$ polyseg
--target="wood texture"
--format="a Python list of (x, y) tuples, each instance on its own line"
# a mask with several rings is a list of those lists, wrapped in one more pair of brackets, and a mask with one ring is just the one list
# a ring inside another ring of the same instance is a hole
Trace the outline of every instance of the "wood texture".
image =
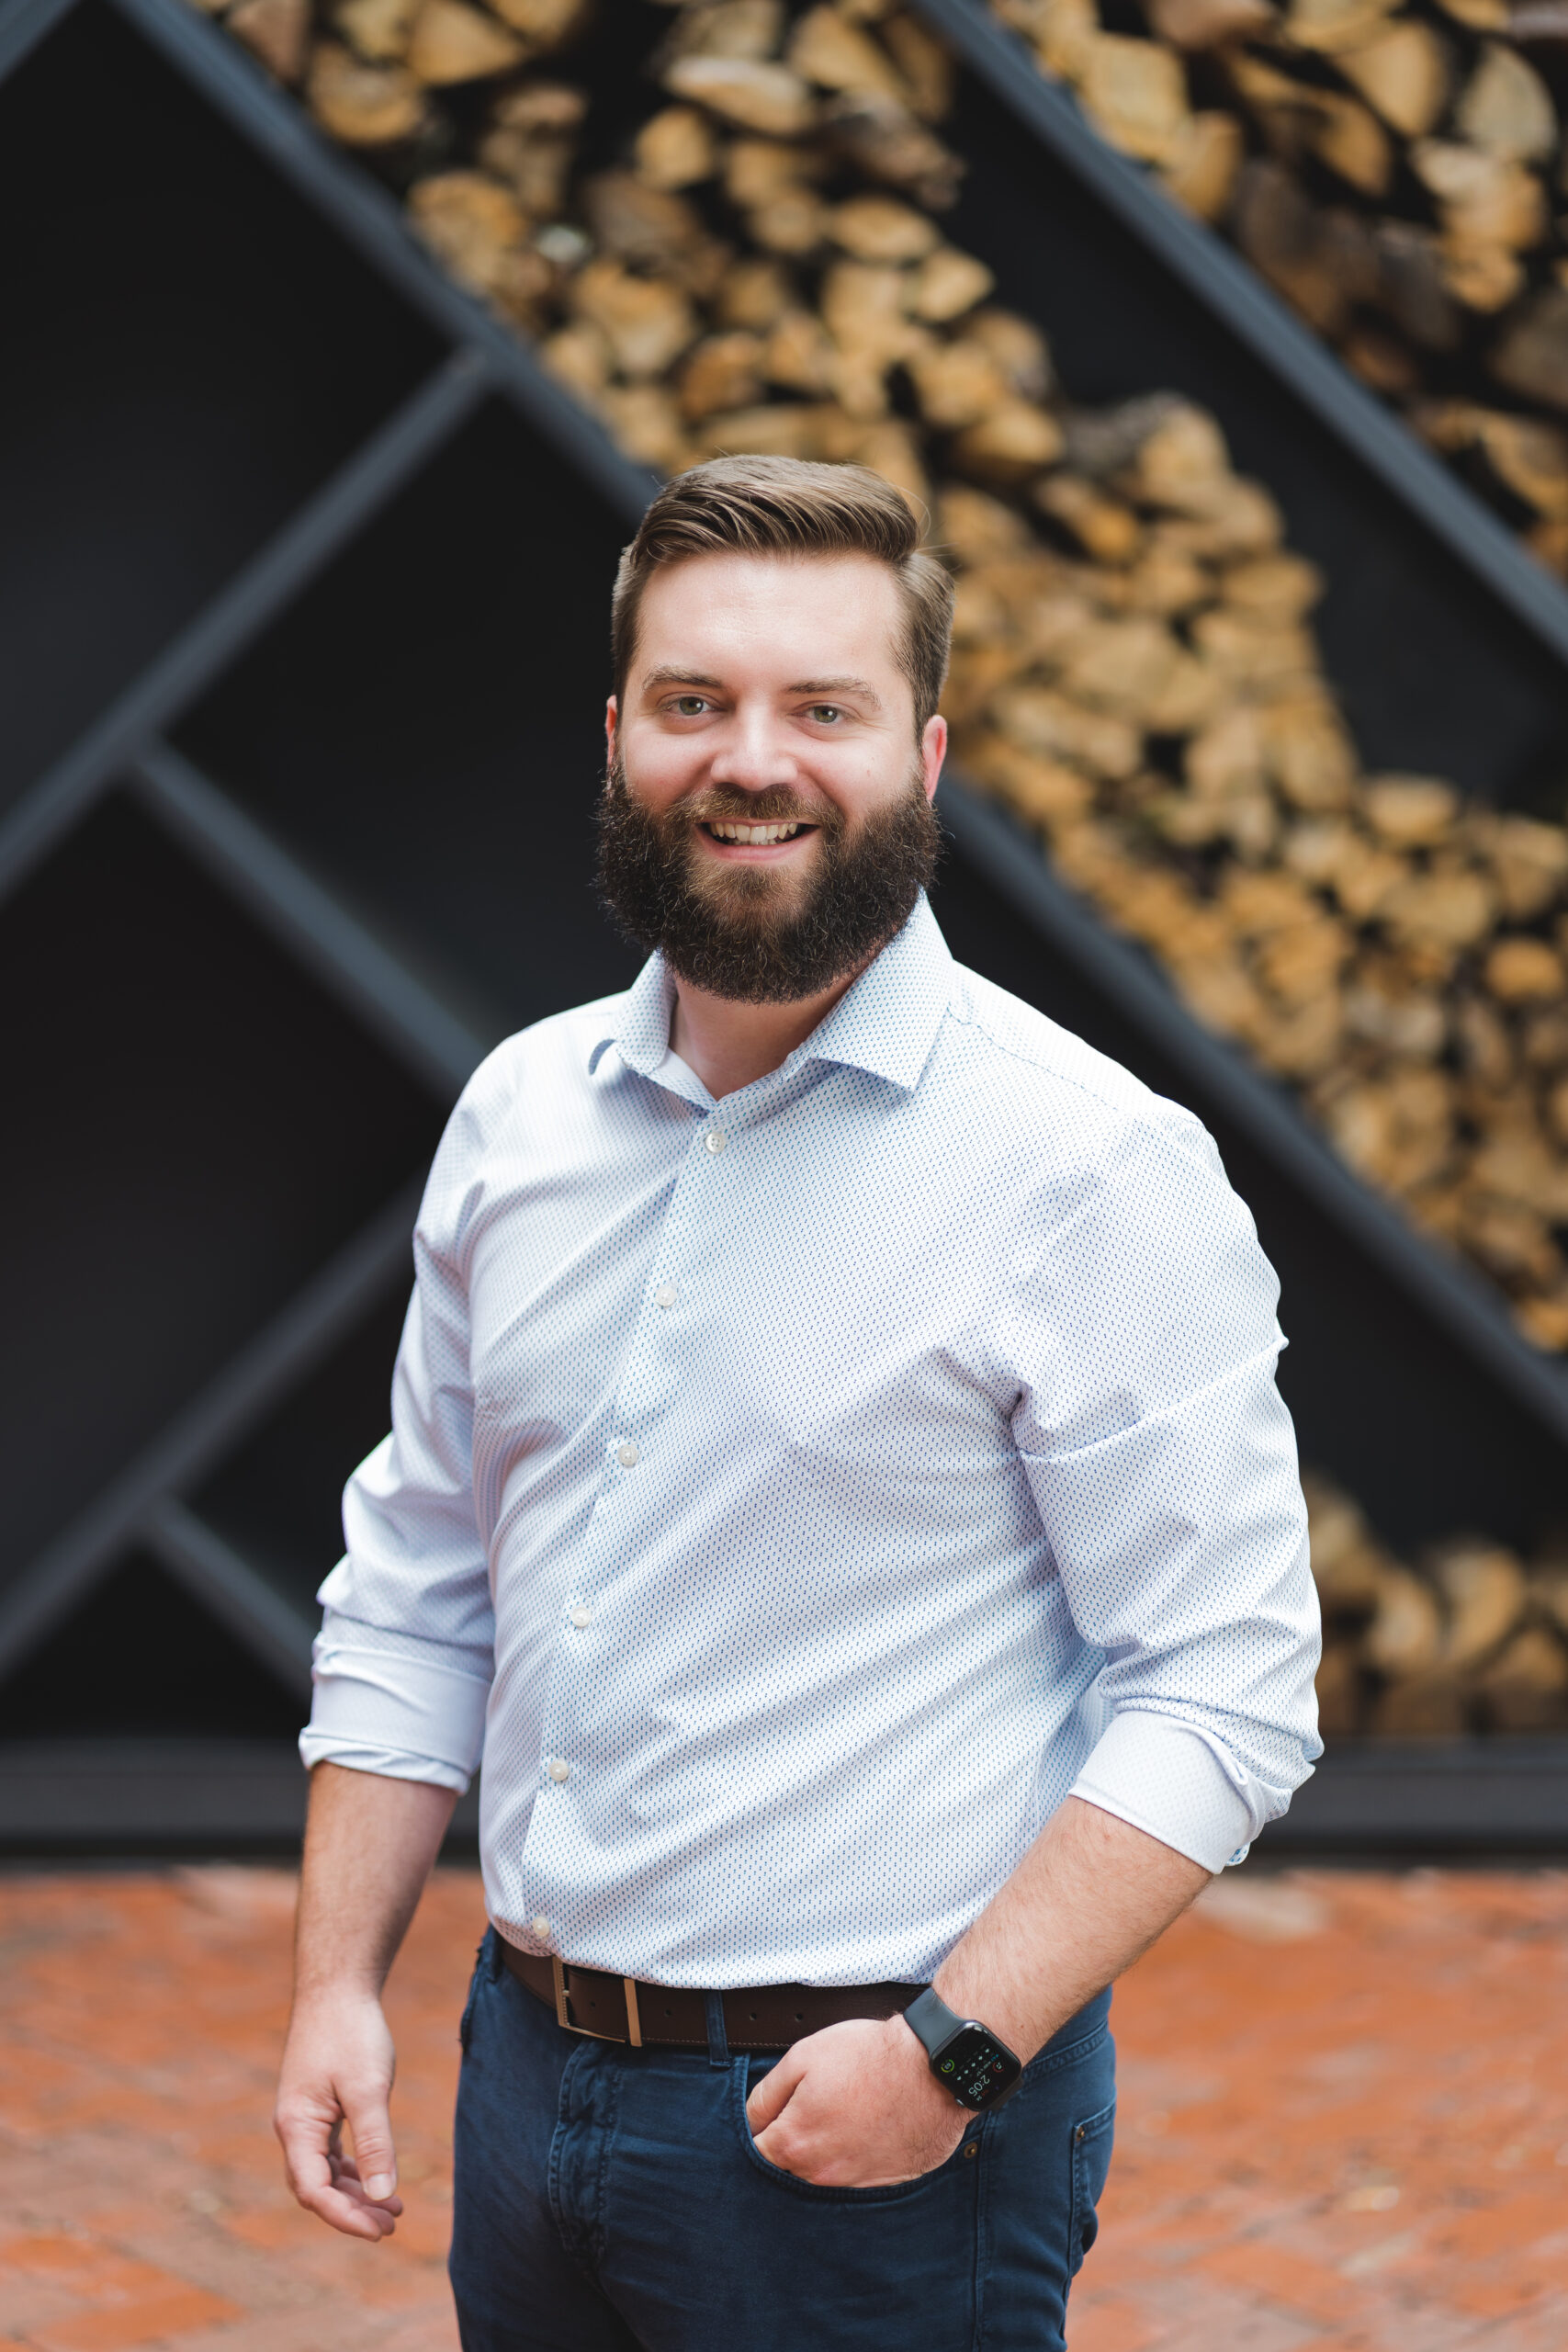
[(1305, 1479), (1313, 1570), (1324, 1618), (1325, 1649), (1318, 1682), (1321, 1729), (1328, 1739), (1372, 1733), (1402, 1737), (1568, 1729), (1568, 1558), (1550, 1552), (1526, 1566), (1509, 1550), (1477, 1538), (1455, 1538), (1410, 1565), (1395, 1559), (1376, 1538), (1355, 1502), (1329, 1479), (1310, 1474)]
[(1281, 13), (1264, 0), (1140, 0), (1148, 35), (1102, 29), (1097, 0), (990, 0), (996, 15), (1029, 40), (1043, 71), (1073, 85), (1090, 121), (1111, 144), (1153, 171), (1177, 203), (1223, 230), (1271, 286), (1493, 503), (1548, 568), (1568, 578), (1561, 470), (1507, 464), (1511, 437), (1568, 414), (1568, 259), (1554, 215), (1568, 173), (1558, 101), (1568, 9), (1555, 0), (1297, 0)]

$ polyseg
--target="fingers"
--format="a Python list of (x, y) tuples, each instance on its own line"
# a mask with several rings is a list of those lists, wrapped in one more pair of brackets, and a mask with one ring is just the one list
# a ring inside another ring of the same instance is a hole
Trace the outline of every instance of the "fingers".
[[(389, 2110), (396, 2055), (378, 2001), (356, 1992), (298, 2005), (284, 2058), (275, 2120), (293, 2193), (303, 2207), (343, 2233), (375, 2241), (391, 2233), (402, 2203), (396, 2196), (396, 2163)], [(353, 2138), (353, 2157), (341, 2153), (344, 2126)]]
[[(395, 2168), (385, 2091), (367, 2090), (338, 2096), (333, 2088), (304, 2089), (289, 2086), (280, 2093), (274, 2126), (283, 2148), (289, 2186), (300, 2205), (340, 2232), (374, 2242), (391, 2233), (403, 2203), (394, 2192)], [(364, 2139), (355, 2131), (355, 2157), (344, 2156), (338, 2143), (345, 2114), (354, 2132), (355, 2111), (360, 2115)], [(374, 2165), (369, 2181), (362, 2177)], [(367, 2147), (375, 2155), (361, 2158)]]
[(356, 2183), (363, 2183), (363, 2196), (378, 2205), (394, 2195), (397, 2183), (395, 2154), (389, 2111), (389, 2086), (380, 2083), (360, 2084), (352, 2082), (344, 2086), (341, 2094), (347, 2128), (352, 2137)]
[(805, 2044), (795, 2044), (750, 2090), (747, 2102), (746, 2112), (754, 2138), (772, 2124), (782, 2112), (805, 2075), (807, 2063), (800, 2053)]
[(391, 2233), (398, 2200), (386, 2207), (370, 2205), (352, 2163), (336, 2153), (332, 2142), (336, 2118), (324, 2116), (315, 2105), (280, 2098), (274, 2127), (282, 2145), (289, 2185), (299, 2203), (339, 2232), (374, 2241)]

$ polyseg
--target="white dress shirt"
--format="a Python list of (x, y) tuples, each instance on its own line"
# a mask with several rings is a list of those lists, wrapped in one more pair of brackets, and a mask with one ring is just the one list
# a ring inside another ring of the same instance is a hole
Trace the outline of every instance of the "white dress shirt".
[(482, 1758), (480, 1850), (491, 1918), (521, 1948), (679, 1986), (927, 1980), (1071, 1792), (1216, 1870), (1285, 1806), (1314, 1758), (1318, 1622), (1292, 1426), (1275, 1386), (1277, 1279), (1200, 1123), (1032, 1010), (953, 962), (926, 902), (780, 1070), (717, 1102), (670, 1047), (673, 981), (656, 956), (629, 992), (543, 1022), (502, 1044), (469, 1081), (435, 1158), (415, 1238), (416, 1283), (394, 1375), (392, 1431), (347, 1485), (344, 1558), (326, 1580), (306, 1757), (463, 1788)]

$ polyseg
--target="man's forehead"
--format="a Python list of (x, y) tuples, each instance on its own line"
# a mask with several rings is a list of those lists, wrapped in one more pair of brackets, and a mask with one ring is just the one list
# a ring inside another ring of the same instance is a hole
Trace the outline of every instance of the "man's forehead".
[(723, 553), (692, 558), (661, 569), (647, 583), (639, 623), (640, 686), (646, 689), (679, 676), (695, 684), (718, 685), (736, 665), (765, 665), (784, 692), (822, 692), (886, 687), (901, 673), (898, 640), (903, 618), (897, 579), (875, 559), (856, 553), (795, 557)]

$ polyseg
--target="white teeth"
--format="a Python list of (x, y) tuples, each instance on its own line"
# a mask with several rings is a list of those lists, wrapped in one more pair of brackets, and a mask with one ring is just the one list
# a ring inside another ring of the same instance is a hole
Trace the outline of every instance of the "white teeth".
[(746, 844), (767, 844), (792, 838), (800, 829), (799, 820), (791, 822), (757, 825), (715, 822), (707, 829), (719, 839)]

